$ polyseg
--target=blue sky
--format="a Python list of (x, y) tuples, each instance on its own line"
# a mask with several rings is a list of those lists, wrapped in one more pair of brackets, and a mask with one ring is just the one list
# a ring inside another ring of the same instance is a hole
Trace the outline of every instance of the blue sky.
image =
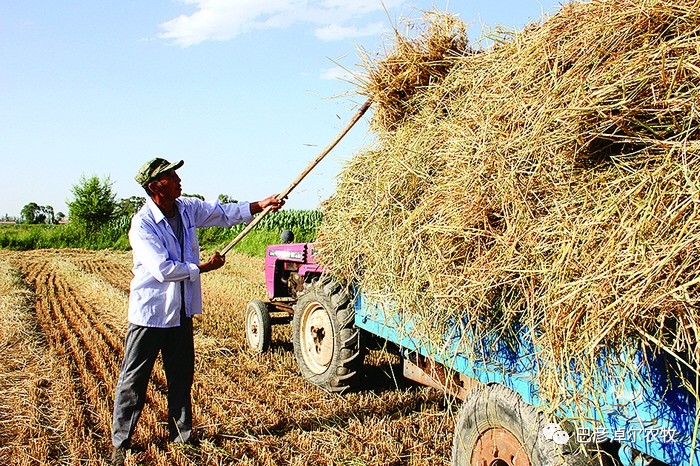
[[(22, 207), (31, 201), (68, 213), (66, 202), (81, 176), (110, 177), (118, 199), (145, 194), (132, 178), (141, 164), (156, 156), (186, 162), (179, 172), (185, 193), (198, 193), (213, 201), (221, 193), (243, 200), (255, 200), (283, 190), (336, 135), (365, 99), (355, 94), (355, 86), (344, 79), (345, 69), (361, 73), (358, 49), (379, 53), (388, 42), (392, 23), (401, 26), (403, 18), (420, 18), (422, 10), (445, 10), (458, 14), (467, 25), (473, 42), (480, 38), (482, 25), (517, 28), (558, 11), (561, 2), (549, 0), (440, 0), (124, 0), (117, 2), (94, 0), (2, 0), (0, 12), (0, 215), (18, 216)], [(291, 195), (287, 207), (311, 210), (333, 193), (336, 177), (344, 161), (372, 142), (367, 115)]]

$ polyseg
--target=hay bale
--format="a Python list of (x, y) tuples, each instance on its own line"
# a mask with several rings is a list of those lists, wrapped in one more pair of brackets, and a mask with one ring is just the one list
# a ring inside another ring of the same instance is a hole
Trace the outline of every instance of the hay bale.
[[(697, 372), (700, 362), (700, 147), (698, 121), (700, 106), (700, 9), (696, 0), (598, 0), (564, 5), (557, 14), (538, 25), (532, 25), (481, 53), (447, 54), (442, 59), (449, 72), (439, 82), (418, 87), (407, 102), (392, 94), (379, 101), (374, 118), (410, 104), (410, 110), (392, 124), (377, 124), (378, 144), (355, 156), (342, 170), (336, 194), (327, 202), (318, 243), (320, 262), (335, 274), (358, 283), (372, 298), (391, 303), (418, 323), (425, 341), (439, 342), (446, 322), (457, 317), (467, 320), (481, 335), (504, 336), (516, 322), (531, 327), (543, 363), (539, 378), (543, 395), (556, 405), (568, 396), (560, 382), (571, 367), (593, 376), (601, 349), (638, 347), (669, 351)], [(387, 81), (375, 69), (393, 70), (382, 62), (367, 70), (372, 81), (364, 91), (370, 96)], [(474, 351), (465, 340), (464, 352)]]

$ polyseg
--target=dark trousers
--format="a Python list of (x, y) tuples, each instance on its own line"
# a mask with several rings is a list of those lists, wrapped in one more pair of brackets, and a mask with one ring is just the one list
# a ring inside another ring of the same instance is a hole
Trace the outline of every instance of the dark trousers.
[(192, 414), (191, 393), (194, 371), (194, 354), (192, 318), (185, 318), (182, 326), (171, 328), (152, 328), (130, 324), (126, 334), (124, 356), (115, 394), (112, 431), (112, 442), (115, 447), (129, 447), (132, 435), (145, 403), (148, 382), (156, 358), (161, 352), (168, 389), (168, 420), (169, 440), (175, 442), (188, 442), (192, 428)]

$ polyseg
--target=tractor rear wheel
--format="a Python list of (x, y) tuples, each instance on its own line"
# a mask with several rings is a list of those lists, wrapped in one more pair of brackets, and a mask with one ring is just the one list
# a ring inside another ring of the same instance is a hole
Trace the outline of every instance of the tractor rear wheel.
[(269, 311), (266, 304), (259, 300), (253, 300), (247, 306), (245, 318), (245, 333), (248, 346), (253, 353), (264, 353), (269, 349), (271, 337), (271, 319)]
[(292, 333), (295, 357), (302, 376), (319, 387), (334, 392), (341, 392), (352, 386), (356, 380), (362, 365), (363, 354), (360, 347), (359, 330), (354, 327), (354, 312), (349, 291), (328, 276), (306, 284), (295, 306), (292, 324)]
[[(470, 392), (461, 408), (456, 424), (452, 452), (452, 466), (586, 466), (610, 464), (604, 454), (586, 451), (576, 443), (574, 437), (556, 424), (547, 424), (542, 414), (533, 406), (523, 401), (517, 393), (502, 385), (493, 384), (479, 386)], [(552, 435), (545, 435), (545, 427), (556, 430), (558, 435), (552, 440)]]

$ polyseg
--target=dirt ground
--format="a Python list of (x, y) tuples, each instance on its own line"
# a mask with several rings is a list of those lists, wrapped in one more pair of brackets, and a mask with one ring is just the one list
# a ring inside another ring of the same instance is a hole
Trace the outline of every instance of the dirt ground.
[[(329, 394), (311, 385), (298, 374), (288, 326), (273, 327), (271, 351), (263, 355), (251, 355), (244, 344), (243, 313), (248, 300), (265, 297), (262, 261), (229, 253), (225, 268), (203, 275), (204, 315), (195, 319), (196, 374), (193, 393), (195, 434), (193, 445), (177, 446), (166, 443), (166, 381), (159, 361), (149, 384), (147, 404), (135, 434), (135, 448), (127, 458), (127, 465), (439, 465), (448, 465), (456, 407), (450, 405), (439, 391), (402, 381), (398, 357), (371, 351), (366, 360), (362, 389), (342, 395)], [(24, 252), (0, 251), (0, 463), (11, 465), (61, 465), (104, 464), (111, 451), (110, 431), (113, 394), (123, 351), (131, 261), (131, 253), (71, 250), (44, 250)]]

